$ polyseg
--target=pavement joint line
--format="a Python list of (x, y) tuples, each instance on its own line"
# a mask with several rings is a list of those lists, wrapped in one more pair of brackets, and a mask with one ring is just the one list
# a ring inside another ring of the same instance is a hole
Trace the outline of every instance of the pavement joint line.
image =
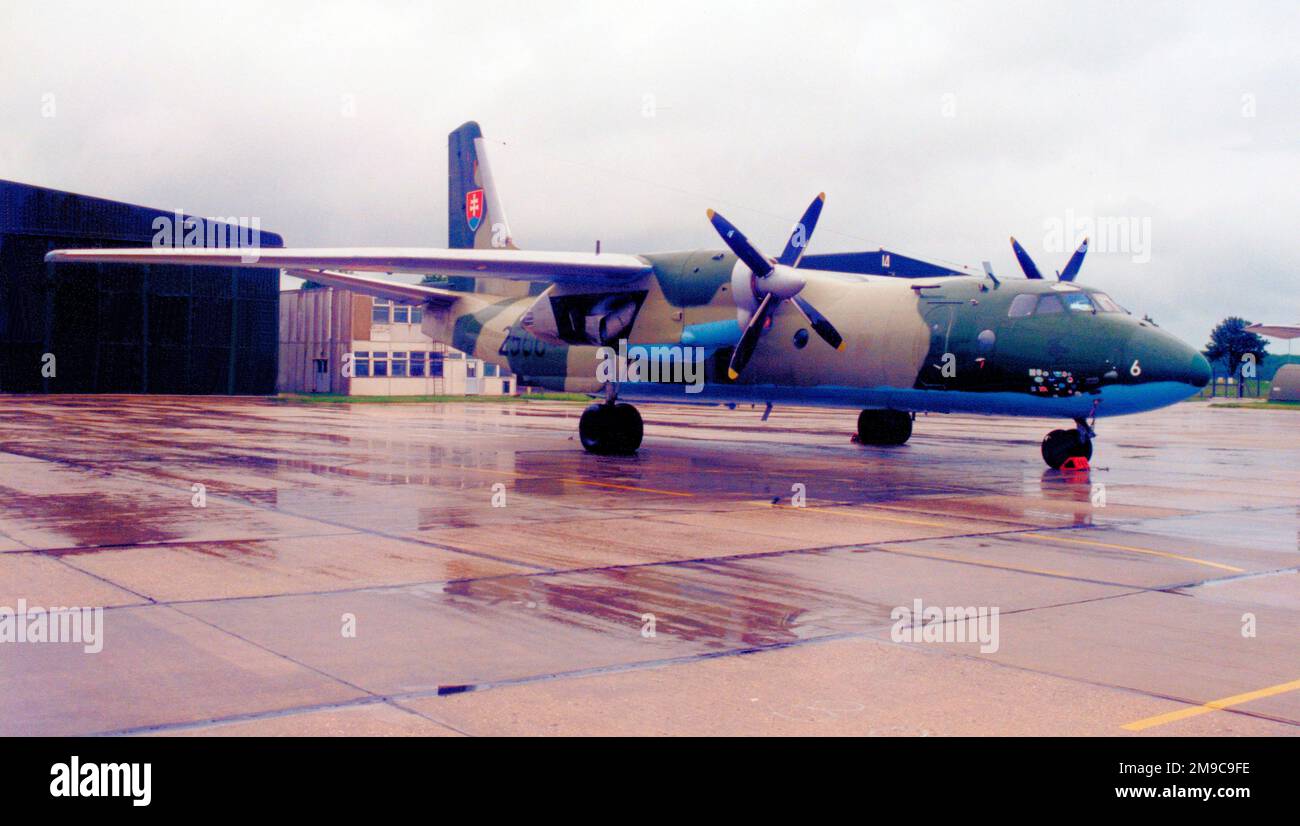
[[(383, 694), (368, 692), (366, 696), (328, 703), (315, 704), (169, 724), (165, 723), (99, 733), (101, 736), (128, 735), (192, 729), (262, 719), (270, 719), (315, 711), (381, 703), (400, 704), (404, 701), (442, 697), (521, 685), (640, 671), (825, 643), (858, 640), (880, 645), (896, 646), (912, 652), (940, 656), (952, 656), (976, 660), (989, 666), (1039, 674), (1070, 682), (1161, 699), (1171, 698), (1138, 689), (1081, 679), (1076, 677), (1013, 665), (944, 648), (922, 646), (912, 643), (897, 643), (874, 635), (891, 625), (886, 624), (849, 632), (835, 632), (801, 639), (720, 651), (713, 651), (627, 663), (619, 663), (472, 683), (444, 685), (431, 689)], [(1007, 615), (1078, 605), (1135, 595), (1144, 592), (1138, 589), (1118, 594), (1100, 596), (1041, 606), (1033, 606), (1007, 611)], [(1276, 723), (1299, 725), (1291, 721), (1267, 717)], [(428, 717), (432, 722), (455, 729), (436, 718)]]
[(1135, 732), (1219, 710), (1225, 710), (1237, 705), (1286, 693), (1300, 689), (1300, 679), (1211, 701), (1201, 704), (1145, 718), (1122, 725), (1123, 730)]
[(1031, 532), (1018, 535), (1023, 538), (1045, 539), (1051, 541), (1063, 542), (1151, 555), (1188, 562), (1236, 573), (1244, 573), (1247, 569), (1173, 553), (1129, 546), (1061, 536), (1050, 536)]
[[(55, 562), (79, 573), (123, 591), (145, 601), (143, 604), (137, 604), (133, 607), (156, 605), (157, 601), (151, 597), (99, 574), (79, 568), (61, 557), (51, 557)], [(126, 606), (113, 606), (117, 607), (128, 607)]]
[(356, 529), (321, 533), (296, 534), (271, 537), (242, 538), (238, 537), (207, 539), (149, 541), (95, 544), (46, 548), (31, 547), (2, 552), (0, 554), (8, 553), (30, 555), (45, 555), (52, 558), (73, 557), (93, 554), (102, 551), (165, 548), (179, 546), (222, 544), (234, 542), (248, 542), (321, 538), (360, 535)]
[(167, 608), (189, 618), (218, 632), (227, 635), (294, 665), (351, 689), (367, 695), (378, 696), (375, 692), (353, 683), (343, 678), (303, 662), (289, 655), (257, 642), (208, 620), (185, 611), (175, 606), (164, 606)]
[[(409, 535), (395, 534), (330, 520), (317, 515), (303, 515), (287, 509), (271, 508), (259, 503), (242, 500), (231, 494), (208, 491), (207, 500), (223, 502), (264, 512), (285, 515), (366, 535), (412, 542), (445, 551), (522, 567), (529, 567), (539, 570), (549, 570), (532, 563), (513, 561), (492, 555), (443, 545)], [(110, 478), (114, 475), (140, 483), (175, 490), (174, 486), (146, 475), (143, 479), (134, 471), (118, 473), (108, 472)], [(52, 463), (66, 465), (94, 472), (86, 464), (66, 459), (47, 459)]]
[[(105, 607), (105, 611), (144, 607), (235, 602), (299, 597), (340, 595), (368, 591), (390, 591), (517, 578), (536, 578), (577, 574), (587, 574), (657, 567), (682, 567), (725, 564), (785, 556), (836, 552), (861, 553), (880, 552), (981, 567), (988, 567), (1039, 576), (1044, 576), (1106, 586), (1139, 589), (1150, 592), (1168, 592), (1240, 578), (1231, 576), (1220, 579), (1200, 580), (1161, 586), (1148, 586), (1000, 565), (986, 560), (951, 558), (900, 550), (887, 546), (904, 545), (942, 540), (1017, 537), (1020, 529), (884, 540), (868, 543), (853, 543), (669, 560), (589, 566), (576, 568), (524, 570), (476, 577), (353, 586), (341, 588), (218, 597), (204, 597), (170, 600), (155, 600), (143, 595), (149, 602)], [(1282, 573), (1290, 569), (1277, 569)]]
[[(765, 551), (758, 551), (725, 555), (557, 569), (536, 569), (464, 578), (369, 585), (330, 589), (219, 597), (206, 597), (172, 600), (157, 600), (153, 604), (164, 606), (248, 601), (298, 597), (339, 595), (369, 591), (392, 591), (517, 578), (521, 579), (599, 573), (658, 567), (668, 568), (726, 564), (774, 557), (835, 552), (861, 553), (880, 552), (904, 554), (882, 546), (945, 539), (996, 537), (1014, 534), (1016, 531), (995, 531), (986, 533), (953, 534), (947, 536), (884, 540), (872, 543), (854, 543)], [(1060, 578), (1125, 588), (1141, 588), (1135, 585), (1066, 576)], [(105, 607), (106, 611), (149, 606), (140, 603)], [(939, 560), (979, 566), (979, 561)], [(1030, 571), (1021, 572), (1040, 575)]]

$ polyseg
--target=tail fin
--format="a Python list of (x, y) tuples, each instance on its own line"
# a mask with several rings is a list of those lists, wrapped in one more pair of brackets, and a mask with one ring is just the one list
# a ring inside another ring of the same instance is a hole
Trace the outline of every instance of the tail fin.
[[(455, 249), (516, 249), (504, 207), (492, 176), (480, 127), (471, 120), (449, 133), (448, 192), (448, 215), (449, 247)], [(528, 285), (502, 279), (478, 279), (473, 286), (474, 291), (507, 296), (526, 295)]]

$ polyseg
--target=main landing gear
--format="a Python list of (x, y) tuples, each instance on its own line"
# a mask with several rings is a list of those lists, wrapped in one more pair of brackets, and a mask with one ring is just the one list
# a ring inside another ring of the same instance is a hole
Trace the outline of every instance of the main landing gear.
[(1095, 431), (1084, 418), (1075, 419), (1076, 429), (1060, 429), (1050, 432), (1044, 439), (1041, 446), (1042, 457), (1048, 466), (1058, 470), (1069, 458), (1091, 459)]
[(583, 447), (587, 452), (599, 455), (626, 456), (634, 454), (640, 446), (643, 438), (643, 422), (637, 409), (633, 405), (609, 401), (587, 407), (582, 414), (579, 423), (579, 435)]
[(887, 410), (863, 410), (859, 415), (857, 429), (858, 442), (865, 445), (888, 446), (903, 445), (911, 436), (913, 424), (911, 414), (905, 411)]

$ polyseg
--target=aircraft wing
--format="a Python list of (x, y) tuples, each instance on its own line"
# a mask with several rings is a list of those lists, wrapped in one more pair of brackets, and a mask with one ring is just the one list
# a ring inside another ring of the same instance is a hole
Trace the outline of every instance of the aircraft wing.
[(284, 269), (286, 274), (322, 285), (350, 290), (358, 293), (405, 303), (429, 303), (446, 306), (465, 294), (454, 291), (420, 284), (412, 284), (394, 281), (375, 276), (327, 270)]
[[(652, 267), (639, 257), (626, 254), (524, 251), (508, 249), (362, 248), (115, 248), (54, 250), (44, 257), (50, 263), (114, 263), (194, 265), (327, 271), (430, 274), (475, 278), (486, 277), (526, 281), (558, 282), (599, 286), (620, 284), (650, 274)], [(372, 279), (372, 285), (387, 283), (382, 279)]]

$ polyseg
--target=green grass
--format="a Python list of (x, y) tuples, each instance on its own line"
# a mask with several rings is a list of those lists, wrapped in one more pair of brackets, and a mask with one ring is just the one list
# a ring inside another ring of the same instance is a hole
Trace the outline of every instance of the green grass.
[(1258, 395), (1256, 395), (1256, 382), (1252, 379), (1247, 382), (1248, 395), (1238, 399), (1237, 394), (1237, 385), (1218, 385), (1218, 395), (1211, 395), (1211, 387), (1204, 388), (1195, 396), (1191, 398), (1194, 400), (1210, 400), (1221, 399), (1225, 401), (1266, 400), (1271, 392), (1271, 382), (1261, 380), (1258, 385)]
[(1284, 401), (1250, 400), (1211, 402), (1209, 406), (1217, 408), (1263, 409), (1280, 410), (1300, 410), (1300, 402)]
[(517, 396), (435, 395), (411, 396), (352, 396), (332, 394), (306, 394), (282, 393), (277, 396), (278, 401), (293, 403), (320, 404), (447, 403), (514, 403), (536, 401), (591, 402), (591, 398), (583, 394), (569, 393), (542, 393)]

